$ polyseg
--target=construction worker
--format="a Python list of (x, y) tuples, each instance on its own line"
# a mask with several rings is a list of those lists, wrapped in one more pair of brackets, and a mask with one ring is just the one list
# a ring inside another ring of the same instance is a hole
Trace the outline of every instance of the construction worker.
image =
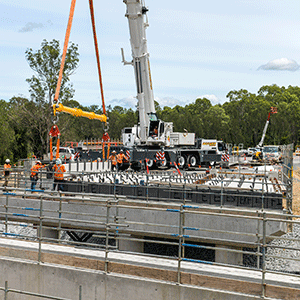
[(40, 168), (44, 168), (45, 166), (46, 165), (42, 165), (41, 161), (37, 160), (39, 161), (36, 161), (35, 165), (31, 168), (31, 173), (30, 177), (31, 183), (31, 190), (34, 190), (36, 185), (39, 178), (38, 177), (38, 173)]
[(125, 154), (124, 154), (122, 149), (121, 149), (119, 155), (118, 153), (117, 158), (118, 170), (120, 170), (121, 166), (122, 168), (123, 162), (126, 158)]
[(257, 150), (257, 152), (255, 154), (255, 159), (261, 161), (262, 159), (262, 151), (261, 150)]
[(58, 187), (58, 191), (63, 191), (64, 175), (64, 174), (66, 171), (66, 170), (60, 159), (58, 159), (57, 158), (56, 163), (53, 168), (54, 170), (54, 179), (53, 190), (57, 189), (56, 188), (56, 184)]
[(117, 151), (113, 150), (111, 155), (110, 155), (108, 159), (111, 161), (112, 166), (112, 170), (116, 169), (117, 170), (118, 170), (117, 163), (117, 157), (116, 152)]
[(7, 187), (8, 186), (8, 182), (11, 170), (10, 160), (8, 159), (5, 160), (4, 169), (4, 182), (3, 187)]

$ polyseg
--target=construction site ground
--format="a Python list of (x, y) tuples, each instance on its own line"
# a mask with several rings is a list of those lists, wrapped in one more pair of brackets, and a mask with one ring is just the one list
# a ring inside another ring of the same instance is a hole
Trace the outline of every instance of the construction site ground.
[(293, 176), (293, 201), (292, 206), (293, 214), (296, 215), (300, 215), (300, 170), (299, 168), (295, 170)]

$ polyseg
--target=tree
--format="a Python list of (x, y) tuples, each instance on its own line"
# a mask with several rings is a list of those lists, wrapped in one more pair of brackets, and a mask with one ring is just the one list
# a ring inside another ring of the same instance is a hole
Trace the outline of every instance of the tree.
[(1, 116), (0, 121), (0, 159), (1, 163), (4, 163), (5, 159), (8, 158), (12, 159), (13, 157), (13, 153), (12, 151), (15, 139), (15, 136), (14, 131), (11, 127), (9, 123), (9, 106), (7, 102), (3, 100), (0, 100), (0, 112)]
[[(30, 48), (26, 50), (25, 56), (29, 65), (35, 74), (30, 78), (25, 80), (29, 83), (30, 88), (29, 89), (31, 97), (31, 104), (26, 104), (24, 112), (31, 127), (32, 147), (39, 156), (47, 152), (48, 146), (48, 133), (52, 124), (51, 115), (52, 111), (51, 104), (55, 94), (61, 62), (61, 53), (59, 41), (53, 40), (50, 42), (44, 39), (41, 45), (41, 49), (34, 51)], [(69, 81), (69, 76), (73, 74), (77, 67), (79, 62), (78, 46), (72, 43), (70, 43), (67, 51), (60, 91), (59, 98), (60, 102), (64, 103), (73, 98), (74, 92), (72, 85)], [(65, 118), (65, 121), (72, 119), (70, 118)]]
[(30, 112), (31, 114), (32, 104), (30, 108), (30, 102), (28, 99), (21, 97), (12, 97), (9, 102), (8, 120), (10, 128), (14, 131), (14, 145), (12, 148), (12, 152), (15, 160), (18, 160), (20, 158), (26, 158), (28, 155), (28, 153), (34, 150), (30, 148), (32, 144), (31, 135), (32, 131), (30, 119), (29, 121), (28, 117)]
[[(31, 48), (27, 49), (25, 53), (26, 58), (30, 67), (35, 73), (30, 79), (26, 79), (30, 86), (31, 99), (36, 102), (44, 102), (47, 98), (49, 105), (54, 98), (61, 62), (61, 57), (59, 41), (54, 39), (50, 42), (43, 40), (40, 49), (34, 52)], [(74, 95), (74, 91), (71, 84), (69, 82), (69, 76), (72, 75), (78, 66), (79, 60), (78, 46), (71, 42), (67, 51), (61, 85), (59, 98), (61, 102), (71, 99)]]

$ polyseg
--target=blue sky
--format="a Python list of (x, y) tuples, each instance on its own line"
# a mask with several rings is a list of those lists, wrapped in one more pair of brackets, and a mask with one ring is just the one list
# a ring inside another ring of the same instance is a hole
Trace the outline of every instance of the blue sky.
[[(208, 97), (213, 104), (225, 102), (227, 93), (232, 90), (246, 89), (255, 94), (261, 86), (275, 84), (280, 86), (299, 85), (300, 44), (300, 0), (213, 0), (209, 1), (191, 0), (184, 2), (177, 0), (145, 0), (149, 10), (148, 15), (150, 26), (147, 30), (147, 35), (155, 99), (163, 106), (184, 105), (193, 102), (199, 97)], [(26, 48), (39, 49), (43, 39), (58, 39), (63, 43), (71, 0), (13, 0), (0, 0), (0, 99), (8, 100), (12, 97), (21, 95), (29, 98), (28, 85), (25, 80), (34, 74), (25, 59)], [(131, 61), (128, 24), (124, 15), (126, 7), (122, 0), (99, 1), (94, 0), (105, 100), (107, 105), (119, 105), (125, 107), (134, 107), (136, 103), (136, 89), (132, 66), (122, 66), (120, 48), (124, 48), (126, 59)], [(75, 99), (83, 105), (101, 105), (88, 2), (87, 0), (77, 0), (72, 30), (70, 40), (79, 46), (80, 64), (75, 74), (70, 77), (75, 89)]]

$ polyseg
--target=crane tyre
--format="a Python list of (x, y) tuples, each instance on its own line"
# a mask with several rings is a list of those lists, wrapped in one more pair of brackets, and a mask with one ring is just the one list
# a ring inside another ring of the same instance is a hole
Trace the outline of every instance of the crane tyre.
[(184, 168), (185, 164), (186, 164), (186, 160), (185, 156), (179, 156), (177, 159), (177, 164), (179, 168)]
[(160, 161), (160, 166), (163, 167), (167, 167), (168, 166), (168, 162), (166, 158), (164, 158), (164, 159)]
[(197, 164), (197, 159), (194, 155), (190, 155), (188, 158), (188, 163), (191, 167), (195, 167)]
[(149, 159), (147, 160), (146, 161), (146, 166), (148, 166), (148, 168), (152, 168), (154, 165), (154, 160), (153, 159)]

